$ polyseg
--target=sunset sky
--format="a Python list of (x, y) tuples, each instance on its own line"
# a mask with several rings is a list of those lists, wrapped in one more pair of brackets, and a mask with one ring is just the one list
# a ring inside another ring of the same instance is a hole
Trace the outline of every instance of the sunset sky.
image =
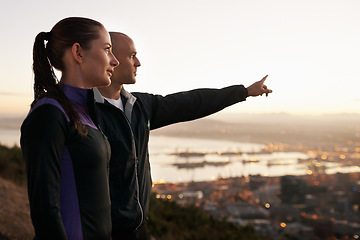
[(275, 92), (268, 97), (249, 98), (246, 102), (230, 107), (227, 111), (242, 113), (267, 113), (280, 112), (301, 114), (360, 113), (360, 81), (358, 73), (360, 62), (360, 1), (356, 0), (337, 1), (331, 0), (304, 0), (300, 1), (284, 0), (224, 0), (220, 1), (198, 0), (188, 0), (178, 1), (166, 0), (118, 1), (66, 0), (60, 1), (38, 0), (24, 1), (7, 1), (0, 7), (0, 26), (2, 31), (0, 41), (0, 114), (25, 114), (29, 109), (29, 105), (33, 99), (32, 48), (35, 37), (40, 31), (49, 31), (61, 19), (71, 16), (82, 16), (98, 20), (110, 31), (124, 32), (134, 40), (142, 66), (138, 70), (136, 85), (124, 87), (131, 91), (141, 91), (166, 95), (174, 92), (206, 87), (218, 88), (241, 83), (246, 86), (268, 74), (267, 85)]

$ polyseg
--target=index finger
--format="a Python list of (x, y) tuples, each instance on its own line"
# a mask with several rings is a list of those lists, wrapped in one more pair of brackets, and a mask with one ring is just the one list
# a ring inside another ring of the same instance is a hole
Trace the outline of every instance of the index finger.
[(266, 76), (261, 79), (260, 82), (264, 83), (264, 82), (268, 76), (267, 74)]

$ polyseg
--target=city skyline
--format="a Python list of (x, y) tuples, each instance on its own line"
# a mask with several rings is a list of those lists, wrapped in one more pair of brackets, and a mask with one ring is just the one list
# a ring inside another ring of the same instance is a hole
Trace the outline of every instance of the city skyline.
[(65, 0), (59, 6), (44, 0), (37, 0), (32, 2), (7, 2), (0, 11), (3, 36), (0, 40), (0, 49), (2, 53), (0, 59), (0, 114), (26, 114), (33, 99), (32, 87), (33, 83), (32, 62), (32, 47), (36, 34), (42, 31), (50, 31), (52, 26), (61, 19), (70, 16), (83, 16), (98, 20), (110, 31), (118, 31), (126, 33), (134, 40), (142, 66), (138, 70), (137, 83), (133, 86), (126, 86), (126, 90), (148, 92), (162, 95), (199, 88), (219, 88), (237, 84), (248, 86), (268, 74), (269, 76), (265, 83), (275, 92), (268, 97), (249, 98), (246, 102), (227, 108), (226, 112), (245, 113), (272, 113), (309, 114), (360, 113), (359, 105), (360, 99), (357, 91), (360, 87), (360, 83), (357, 79), (358, 57), (360, 53), (360, 31), (358, 27), (360, 20), (358, 13), (360, 2), (354, 0), (343, 2), (322, 0), (315, 2), (308, 0), (300, 2), (291, 2), (283, 0), (268, 1), (260, 0), (250, 2), (226, 0), (221, 2), (193, 1), (172, 2), (161, 0), (149, 2), (145, 1), (128, 2), (116, 1), (103, 2), (71, 1)]

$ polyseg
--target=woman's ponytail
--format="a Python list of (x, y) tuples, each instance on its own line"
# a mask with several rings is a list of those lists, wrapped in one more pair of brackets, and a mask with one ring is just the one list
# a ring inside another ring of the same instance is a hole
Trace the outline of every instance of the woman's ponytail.
[(46, 92), (56, 92), (56, 88), (58, 88), (57, 83), (58, 81), (53, 69), (49, 61), (45, 41), (49, 41), (49, 37), (50, 33), (41, 32), (36, 36), (33, 49), (33, 60), (34, 84), (34, 101), (32, 105), (45, 95)]

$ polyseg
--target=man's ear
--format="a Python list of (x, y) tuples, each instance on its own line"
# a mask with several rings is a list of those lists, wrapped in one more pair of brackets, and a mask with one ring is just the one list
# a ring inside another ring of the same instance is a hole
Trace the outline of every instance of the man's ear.
[(82, 63), (83, 61), (83, 50), (79, 43), (74, 43), (72, 46), (72, 54), (74, 58), (78, 63)]

